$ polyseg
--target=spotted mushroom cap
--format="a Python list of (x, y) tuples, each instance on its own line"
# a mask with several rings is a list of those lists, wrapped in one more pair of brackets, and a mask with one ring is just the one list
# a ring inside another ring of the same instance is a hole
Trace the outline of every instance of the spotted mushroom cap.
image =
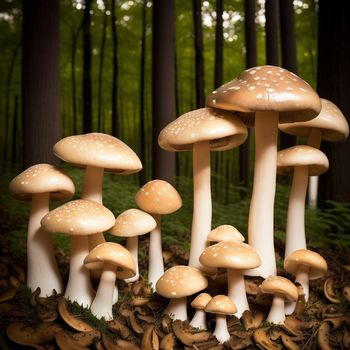
[(113, 235), (123, 237), (130, 237), (142, 235), (147, 233), (151, 231), (156, 228), (157, 224), (153, 217), (149, 214), (140, 210), (136, 209), (129, 209), (120, 214), (116, 219), (115, 224), (108, 232)]
[(158, 142), (161, 148), (170, 151), (179, 151), (192, 150), (193, 144), (202, 141), (209, 141), (210, 149), (214, 151), (219, 151), (228, 150), (237, 147), (245, 141), (248, 135), (247, 130), (243, 123), (236, 117), (232, 113), (214, 108), (203, 108), (185, 113), (166, 126), (160, 133), (158, 138)]
[(158, 214), (169, 214), (181, 208), (182, 204), (182, 200), (178, 192), (172, 185), (167, 182), (163, 180), (153, 180), (146, 183), (137, 193), (135, 197), (135, 200), (138, 206), (143, 210), (149, 213)]
[(87, 235), (94, 234), (105, 231), (114, 225), (115, 219), (111, 211), (102, 205), (92, 200), (74, 200), (64, 204), (51, 211), (42, 218), (41, 223), (42, 227), (47, 231), (52, 233), (56, 232), (71, 235)]
[(35, 194), (50, 193), (50, 200), (67, 200), (71, 198), (75, 192), (75, 187), (73, 182), (67, 174), (55, 166), (48, 164), (37, 164), (28, 168), (14, 178), (9, 185), (9, 191), (12, 197), (17, 198), (15, 199), (30, 201)]
[(135, 263), (129, 251), (121, 245), (117, 243), (111, 242), (105, 242), (100, 244), (91, 250), (84, 260), (85, 267), (91, 270), (102, 270), (106, 265), (110, 265), (116, 267), (117, 278), (122, 279), (133, 277), (135, 275), (136, 267)]
[(211, 231), (207, 237), (207, 240), (211, 242), (232, 241), (238, 242), (242, 242), (246, 239), (244, 237), (234, 226), (230, 225), (221, 225)]
[(227, 241), (223, 241), (214, 245), (207, 247), (200, 256), (199, 260), (201, 264), (205, 266), (212, 267), (234, 269), (252, 269), (260, 266), (261, 262), (260, 258), (256, 252), (254, 248), (247, 244), (240, 242)]
[(237, 309), (235, 305), (228, 296), (224, 295), (216, 295), (209, 301), (205, 308), (205, 312), (226, 315), (231, 315), (236, 313)]
[(174, 266), (167, 270), (157, 282), (156, 285), (156, 292), (166, 298), (180, 298), (189, 296), (194, 294), (206, 288), (208, 284), (207, 280), (204, 276), (201, 271), (193, 267), (189, 266), (177, 265), (179, 266)]
[(203, 310), (208, 303), (212, 298), (210, 294), (206, 293), (201, 293), (191, 302), (191, 306), (196, 309)]
[(308, 166), (309, 176), (320, 175), (327, 171), (329, 167), (329, 162), (327, 156), (321, 151), (313, 147), (305, 145), (298, 145), (283, 150), (278, 152), (277, 157), (277, 173), (283, 175), (288, 174), (292, 174), (294, 171), (294, 167), (303, 166)]
[(298, 297), (298, 290), (294, 283), (289, 280), (289, 279), (279, 276), (271, 276), (264, 280), (260, 286), (260, 290), (264, 293), (269, 294), (278, 294), (284, 296), (285, 300), (292, 301), (297, 301)]
[(326, 260), (319, 254), (313, 251), (306, 249), (300, 249), (293, 252), (285, 259), (284, 264), (284, 269), (288, 272), (295, 276), (300, 266), (308, 267), (309, 271), (309, 280), (317, 279), (323, 277), (326, 273), (328, 268)]
[(137, 172), (143, 168), (140, 160), (134, 151), (123, 142), (113, 136), (101, 133), (87, 133), (89, 134), (75, 135), (64, 138), (55, 144), (53, 149), (56, 156), (65, 161), (80, 166), (90, 166), (103, 168), (107, 171), (125, 175)]
[(208, 97), (206, 102), (207, 106), (219, 108), (232, 111), (237, 111), (240, 119), (251, 118), (251, 112), (266, 112), (270, 111), (279, 112), (279, 122), (283, 123), (297, 121), (305, 121), (316, 117), (319, 113), (321, 109), (321, 105), (320, 100), (317, 94), (310, 86), (310, 85), (296, 75), (285, 69), (274, 66), (267, 65), (250, 68), (244, 71), (235, 79), (222, 86), (216, 90)]
[(330, 101), (320, 98), (322, 107), (320, 114), (315, 118), (311, 120), (304, 122), (299, 122), (283, 124), (279, 125), (280, 130), (286, 133), (298, 136), (304, 136), (308, 137), (312, 129), (319, 129), (321, 132), (321, 139), (327, 141), (334, 142), (343, 140), (347, 138), (349, 134), (349, 126), (347, 121), (340, 109), (336, 105)]

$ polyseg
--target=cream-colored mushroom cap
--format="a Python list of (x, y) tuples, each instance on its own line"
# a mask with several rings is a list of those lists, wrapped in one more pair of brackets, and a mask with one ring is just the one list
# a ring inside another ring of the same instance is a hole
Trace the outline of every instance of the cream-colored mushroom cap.
[(298, 290), (294, 283), (289, 280), (289, 279), (279, 276), (271, 276), (264, 280), (260, 286), (260, 290), (264, 293), (269, 294), (278, 294), (283, 296), (285, 300), (292, 301), (296, 301), (298, 298)]
[(194, 294), (206, 288), (208, 284), (207, 280), (201, 272), (201, 271), (193, 267), (188, 266), (178, 265), (179, 266), (174, 266), (167, 270), (157, 282), (156, 285), (156, 289), (157, 293), (167, 298), (180, 298), (189, 296)]
[(261, 260), (254, 248), (247, 244), (241, 242), (223, 241), (214, 245), (207, 247), (200, 256), (199, 260), (204, 266), (208, 266), (220, 268), (239, 269), (251, 269), (260, 266)]
[(191, 303), (191, 305), (193, 308), (201, 310), (205, 308), (205, 307), (212, 298), (208, 293), (200, 293)]
[(143, 210), (149, 213), (156, 214), (169, 214), (181, 208), (182, 204), (182, 200), (178, 192), (172, 185), (165, 181), (161, 180), (153, 180), (146, 183), (137, 193), (135, 197), (135, 200), (138, 206)]
[(202, 141), (209, 141), (211, 150), (216, 151), (228, 150), (237, 147), (245, 141), (247, 137), (247, 129), (241, 121), (231, 113), (213, 108), (203, 108), (185, 113), (166, 126), (160, 133), (158, 138), (158, 142), (161, 148), (170, 151), (179, 151), (192, 150), (193, 144)]
[(242, 242), (246, 239), (244, 237), (234, 226), (230, 225), (221, 225), (211, 231), (207, 237), (207, 240), (211, 242), (232, 241), (238, 242)]
[(319, 254), (313, 251), (305, 249), (299, 249), (290, 254), (284, 261), (284, 269), (293, 275), (297, 275), (296, 274), (300, 266), (304, 266), (309, 268), (309, 272), (308, 272), (310, 280), (317, 279), (323, 277), (326, 273), (328, 268), (326, 260)]
[(222, 86), (216, 90), (208, 97), (206, 102), (207, 106), (219, 108), (226, 110), (237, 111), (242, 121), (246, 117), (250, 118), (252, 112), (265, 112), (270, 111), (279, 112), (279, 119), (280, 123), (299, 121), (305, 121), (314, 118), (320, 113), (321, 107), (320, 99), (315, 91), (311, 88), (309, 84), (294, 74), (285, 69), (274, 66), (265, 65), (248, 69), (243, 72), (235, 79)]
[(132, 277), (135, 275), (136, 267), (135, 263), (129, 251), (121, 245), (117, 243), (111, 242), (105, 242), (100, 244), (91, 250), (84, 260), (84, 264), (86, 268), (93, 270), (101, 270), (107, 265), (115, 266), (116, 270), (117, 278), (123, 279)]
[(156, 228), (157, 224), (152, 216), (140, 210), (136, 209), (129, 209), (120, 214), (116, 219), (115, 224), (108, 232), (113, 235), (123, 237), (130, 237), (142, 235), (148, 233)]
[(102, 205), (92, 200), (74, 200), (64, 204), (51, 211), (42, 218), (41, 224), (46, 231), (51, 232), (56, 232), (71, 235), (87, 235), (94, 234), (105, 231), (114, 225), (115, 219), (111, 211)]
[(48, 164), (37, 164), (28, 168), (14, 178), (9, 185), (9, 191), (12, 197), (21, 200), (31, 200), (33, 194), (50, 193), (50, 200), (67, 200), (71, 198), (76, 190), (73, 182), (67, 174), (55, 166)]
[(205, 308), (205, 312), (226, 315), (231, 315), (237, 312), (237, 309), (235, 305), (228, 296), (224, 295), (216, 295), (209, 301)]
[(319, 129), (321, 132), (321, 138), (322, 140), (334, 142), (343, 140), (347, 138), (349, 134), (349, 127), (346, 119), (343, 114), (340, 110), (335, 104), (330, 101), (321, 98), (322, 109), (319, 115), (315, 118), (309, 121), (303, 122), (299, 122), (283, 124), (279, 125), (280, 130), (286, 133), (298, 136), (309, 136), (310, 132), (314, 129)]
[(137, 172), (143, 168), (140, 160), (134, 151), (123, 142), (113, 136), (101, 133), (88, 133), (90, 134), (75, 135), (64, 138), (55, 144), (53, 149), (55, 155), (66, 162), (85, 167), (86, 166), (90, 166), (103, 168), (107, 171), (113, 172), (125, 175)]
[(313, 147), (305, 145), (298, 145), (279, 151), (277, 155), (277, 173), (283, 175), (287, 174), (291, 174), (294, 172), (294, 168), (300, 166), (308, 166), (309, 176), (320, 175), (327, 171), (329, 167), (329, 162), (327, 156), (321, 151)]

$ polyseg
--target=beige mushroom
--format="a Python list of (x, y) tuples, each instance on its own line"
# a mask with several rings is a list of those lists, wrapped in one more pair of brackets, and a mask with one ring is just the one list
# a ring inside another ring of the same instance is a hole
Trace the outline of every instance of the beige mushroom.
[(137, 193), (135, 197), (136, 204), (143, 210), (149, 213), (151, 213), (157, 224), (156, 228), (151, 231), (150, 236), (149, 251), (148, 280), (152, 287), (154, 288), (158, 280), (164, 273), (164, 263), (162, 253), (161, 228), (161, 215), (170, 214), (182, 207), (182, 200), (176, 189), (169, 183), (163, 180), (152, 180), (145, 184)]
[(152, 216), (140, 210), (136, 209), (129, 209), (120, 214), (116, 219), (115, 225), (108, 231), (110, 234), (121, 237), (127, 237), (127, 245), (126, 247), (131, 254), (135, 263), (136, 268), (136, 272), (134, 276), (124, 281), (128, 283), (137, 281), (139, 278), (138, 255), (138, 236), (143, 235), (156, 229), (157, 223)]
[(194, 294), (206, 288), (208, 284), (207, 280), (199, 270), (195, 268), (187, 266), (178, 265), (168, 269), (158, 281), (156, 285), (156, 289), (157, 293), (164, 297), (171, 299), (164, 313), (170, 315), (175, 320), (179, 319), (183, 321), (187, 320), (187, 306), (186, 297)]
[(206, 330), (207, 329), (206, 318), (206, 313), (204, 310), (206, 306), (208, 303), (212, 298), (208, 293), (201, 293), (191, 302), (191, 306), (196, 309), (195, 315), (193, 317), (190, 323), (192, 327)]
[(308, 120), (316, 117), (321, 109), (319, 97), (307, 83), (294, 74), (285, 69), (269, 65), (250, 68), (240, 74), (237, 78), (215, 90), (207, 99), (207, 105), (225, 110), (236, 111), (237, 115), (243, 120), (254, 118), (255, 134), (255, 163), (254, 170), (253, 191), (250, 205), (248, 229), (248, 243), (254, 247), (262, 260), (261, 266), (254, 270), (246, 272), (250, 275), (255, 275), (265, 277), (276, 274), (276, 264), (273, 238), (274, 234), (273, 220), (275, 188), (276, 183), (277, 143), (278, 122), (282, 123)]
[(68, 282), (66, 287), (65, 298), (69, 299), (85, 306), (90, 306), (94, 293), (91, 285), (89, 272), (84, 266), (84, 258), (89, 254), (88, 235), (107, 230), (114, 225), (115, 221), (114, 214), (102, 205), (92, 200), (75, 200), (64, 204), (45, 215), (41, 221), (41, 224), (45, 230), (52, 233), (56, 232), (65, 234), (70, 236), (70, 265)]
[(234, 226), (230, 225), (220, 225), (211, 231), (209, 235), (208, 234), (207, 239), (210, 242), (233, 241), (238, 242), (242, 242), (246, 239), (244, 237)]
[(48, 164), (38, 164), (30, 167), (13, 179), (9, 185), (9, 192), (15, 198), (20, 200), (31, 201), (31, 211), (28, 225), (27, 244), (27, 284), (33, 292), (39, 286), (41, 291), (41, 296), (48, 296), (52, 294), (54, 289), (58, 293), (63, 292), (63, 284), (55, 258), (52, 241), (52, 237), (43, 230), (40, 225), (40, 221), (49, 211), (49, 200), (67, 200), (71, 198), (75, 191), (75, 187), (70, 177), (58, 168)]
[(237, 147), (245, 141), (247, 137), (247, 130), (241, 121), (230, 113), (213, 108), (202, 108), (184, 114), (172, 122), (161, 131), (158, 138), (159, 145), (164, 149), (170, 151), (193, 151), (193, 214), (191, 236), (191, 244), (189, 261), (189, 265), (201, 269), (199, 257), (207, 245), (207, 236), (211, 230), (212, 208), (210, 182), (210, 151), (222, 151), (231, 149)]

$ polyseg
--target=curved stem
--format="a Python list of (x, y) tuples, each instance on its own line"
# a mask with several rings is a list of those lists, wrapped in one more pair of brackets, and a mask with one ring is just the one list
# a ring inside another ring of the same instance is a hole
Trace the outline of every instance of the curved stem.
[(127, 239), (127, 243), (126, 247), (127, 249), (130, 253), (135, 263), (136, 268), (136, 272), (135, 276), (132, 277), (124, 280), (126, 283), (131, 283), (136, 281), (139, 279), (139, 275), (138, 256), (138, 236), (134, 236), (136, 237), (128, 237)]
[(52, 295), (54, 289), (58, 293), (63, 293), (63, 282), (55, 259), (52, 241), (52, 235), (44, 231), (41, 227), (40, 221), (49, 211), (49, 193), (44, 193), (42, 194), (34, 194), (32, 197), (31, 211), (28, 224), (27, 245), (27, 286), (33, 291), (38, 287), (40, 287), (41, 291), (40, 295), (44, 297)]
[(236, 317), (240, 318), (245, 310), (249, 310), (249, 305), (247, 299), (244, 280), (241, 270), (228, 269), (227, 278), (228, 276), (228, 296), (231, 300), (236, 306), (237, 310)]
[(195, 328), (200, 328), (198, 329), (206, 330), (207, 329), (206, 316), (206, 312), (203, 310), (197, 309), (190, 323), (191, 326)]
[(215, 329), (213, 333), (214, 336), (216, 337), (220, 344), (222, 344), (227, 341), (229, 340), (230, 336), (227, 326), (226, 315), (217, 314), (216, 317), (216, 324)]
[(193, 266), (202, 270), (202, 266), (199, 261), (199, 257), (207, 246), (208, 245), (207, 236), (211, 230), (212, 208), (211, 194), (210, 161), (210, 151), (209, 142), (205, 141), (196, 143), (193, 146), (193, 213), (191, 239), (191, 244), (189, 262), (189, 266)]
[(274, 246), (274, 224), (273, 220), (274, 214), (274, 201), (276, 184), (277, 148), (278, 113), (274, 112), (255, 112), (255, 163), (253, 189), (249, 212), (248, 229), (248, 243), (255, 248), (261, 259), (261, 263), (260, 267), (246, 271), (246, 275), (267, 277), (272, 275), (276, 275), (276, 262)]
[(267, 318), (267, 321), (275, 324), (280, 324), (284, 323), (285, 319), (284, 302), (284, 298), (283, 296), (279, 294), (275, 294), (272, 303), (269, 314)]
[(285, 258), (289, 256), (293, 252), (298, 249), (306, 249), (305, 224), (305, 204), (308, 182), (308, 166), (296, 166), (294, 170), (292, 185), (290, 193), (288, 208), (286, 230)]
[(306, 303), (307, 302), (309, 297), (309, 269), (308, 267), (304, 265), (300, 265), (296, 274), (296, 276), (295, 281), (299, 283), (302, 286), (305, 298)]
[(164, 313), (170, 316), (173, 320), (177, 320), (178, 319), (182, 321), (186, 321), (188, 319), (187, 312), (187, 301), (186, 297), (181, 297), (183, 298), (171, 299), (167, 307), (164, 311)]

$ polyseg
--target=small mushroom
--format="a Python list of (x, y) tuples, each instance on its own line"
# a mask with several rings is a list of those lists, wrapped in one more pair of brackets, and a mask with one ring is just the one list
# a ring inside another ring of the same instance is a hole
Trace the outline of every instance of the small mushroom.
[(323, 289), (325, 297), (331, 302), (335, 304), (337, 304), (341, 303), (341, 300), (339, 298), (338, 299), (334, 290), (334, 282), (333, 278), (327, 278), (324, 284)]
[(206, 330), (207, 329), (206, 318), (206, 313), (204, 310), (206, 306), (208, 303), (212, 298), (208, 293), (201, 293), (191, 302), (191, 306), (196, 309), (195, 315), (193, 317), (190, 323), (192, 327)]
[(234, 226), (230, 225), (220, 225), (211, 231), (207, 237), (207, 240), (210, 242), (233, 241), (236, 242), (242, 242), (246, 239), (244, 237)]
[(193, 333), (193, 329), (189, 326), (189, 324), (180, 320), (175, 320), (172, 324), (172, 328), (174, 333), (179, 340), (185, 345), (191, 347), (195, 342), (199, 342), (208, 340), (210, 336), (210, 333), (206, 331), (194, 332)]

